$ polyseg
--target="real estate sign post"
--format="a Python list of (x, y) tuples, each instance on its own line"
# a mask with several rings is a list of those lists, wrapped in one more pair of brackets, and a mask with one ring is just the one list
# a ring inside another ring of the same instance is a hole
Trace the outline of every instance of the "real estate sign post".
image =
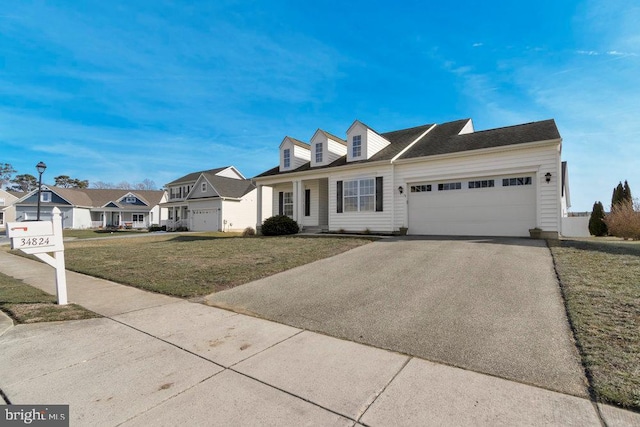
[[(7, 235), (11, 240), (11, 249), (18, 249), (28, 254), (32, 254), (49, 265), (55, 268), (56, 272), (56, 285), (57, 301), (59, 305), (67, 305), (67, 293), (61, 214), (60, 210), (54, 206), (52, 221), (18, 222), (11, 222), (6, 224)], [(53, 252), (53, 256), (48, 254)]]

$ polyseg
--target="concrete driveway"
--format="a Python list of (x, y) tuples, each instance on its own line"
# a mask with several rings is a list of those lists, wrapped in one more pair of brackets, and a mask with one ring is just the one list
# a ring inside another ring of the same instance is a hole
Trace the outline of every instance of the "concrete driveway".
[(459, 367), (579, 396), (587, 396), (586, 381), (568, 324), (550, 253), (543, 241), (512, 238), (445, 239), (409, 238), (385, 239), (328, 259), (322, 260), (207, 297), (208, 304), (306, 329)]

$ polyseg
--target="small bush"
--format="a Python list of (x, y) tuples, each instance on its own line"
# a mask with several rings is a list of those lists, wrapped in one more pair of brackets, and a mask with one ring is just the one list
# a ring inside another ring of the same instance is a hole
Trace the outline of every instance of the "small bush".
[(189, 231), (188, 227), (184, 226), (180, 226), (176, 228), (175, 231), (180, 232), (184, 232)]
[(607, 236), (607, 224), (604, 222), (605, 214), (603, 206), (601, 202), (598, 201), (594, 203), (590, 219), (589, 220), (588, 226), (590, 234), (597, 236)]
[(248, 237), (255, 236), (256, 232), (252, 227), (248, 227), (243, 230), (242, 235), (244, 237)]
[(149, 232), (166, 231), (166, 225), (160, 226), (156, 224), (152, 224), (154, 225), (149, 226), (148, 230)]
[(637, 200), (633, 203), (626, 201), (618, 203), (612, 206), (611, 213), (606, 216), (604, 220), (607, 226), (610, 235), (624, 238), (625, 240), (630, 239), (640, 240), (640, 202)]
[(266, 236), (284, 235), (295, 234), (299, 232), (299, 227), (297, 222), (285, 215), (278, 215), (266, 219), (262, 225), (262, 234)]

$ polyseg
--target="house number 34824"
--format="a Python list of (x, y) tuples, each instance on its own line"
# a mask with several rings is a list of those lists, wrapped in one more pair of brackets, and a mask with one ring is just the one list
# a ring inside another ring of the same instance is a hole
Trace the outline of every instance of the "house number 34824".
[(35, 237), (31, 238), (20, 238), (20, 246), (44, 246), (49, 245), (49, 237)]

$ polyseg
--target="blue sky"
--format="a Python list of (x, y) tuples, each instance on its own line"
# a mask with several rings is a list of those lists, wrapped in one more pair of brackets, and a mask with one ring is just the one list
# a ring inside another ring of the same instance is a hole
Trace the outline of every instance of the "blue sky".
[(55, 1), (4, 0), (0, 12), (0, 162), (11, 163), (19, 172), (36, 175), (35, 164), (43, 160), (48, 166), (43, 179), (47, 183), (62, 174), (95, 182), (139, 182), (148, 177), (160, 186), (188, 172), (235, 164), (248, 178), (278, 164), (278, 145), (287, 134), (307, 142), (318, 127), (342, 137), (356, 118), (380, 132), (471, 117), (477, 130), (555, 118), (563, 139), (563, 159), (569, 162), (573, 211), (590, 210), (595, 199), (609, 205), (613, 186), (627, 178), (635, 195), (640, 195), (640, 6), (636, 0), (596, 1), (479, 2), (462, 0), (449, 6), (446, 2), (274, 1)]

